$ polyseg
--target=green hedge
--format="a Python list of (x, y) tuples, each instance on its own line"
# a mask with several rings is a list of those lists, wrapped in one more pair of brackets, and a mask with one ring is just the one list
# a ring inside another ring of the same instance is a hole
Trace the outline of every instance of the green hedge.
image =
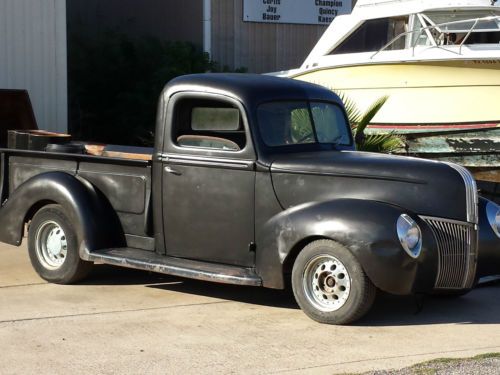
[(184, 42), (168, 42), (150, 37), (136, 38), (113, 32), (109, 32), (96, 38), (70, 36), (68, 42), (69, 128), (74, 137), (79, 140), (128, 145), (152, 145), (158, 97), (165, 84), (171, 79), (180, 75), (210, 71), (227, 70), (227, 67), (221, 68), (214, 62), (201, 49), (190, 43)]

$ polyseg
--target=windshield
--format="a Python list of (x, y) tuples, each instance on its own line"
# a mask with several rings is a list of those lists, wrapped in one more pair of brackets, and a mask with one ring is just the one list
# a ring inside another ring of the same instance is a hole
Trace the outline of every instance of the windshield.
[(424, 13), (413, 14), (409, 16), (400, 16), (372, 19), (366, 20), (342, 42), (328, 53), (331, 55), (368, 52), (372, 51), (397, 50), (419, 46), (433, 46), (487, 44), (500, 44), (500, 9), (492, 9), (490, 10), (461, 10), (431, 11)]
[[(448, 12), (437, 11), (425, 13), (419, 16), (416, 20), (414, 29), (418, 30), (422, 27), (429, 27), (428, 31), (414, 34), (413, 38), (414, 42), (413, 45), (429, 45), (432, 43), (428, 39), (431, 35), (437, 45), (470, 44), (498, 44), (500, 41), (500, 20), (498, 11), (462, 11)], [(418, 37), (418, 41), (414, 39)]]
[(478, 32), (485, 31), (496, 32), (500, 31), (500, 20), (497, 18), (500, 14), (492, 11), (467, 11), (445, 12), (435, 11), (437, 12), (429, 12), (424, 14), (430, 21), (429, 23), (436, 25), (442, 32), (467, 32), (473, 28), (472, 32)]
[(258, 108), (258, 113), (259, 129), (265, 144), (271, 147), (304, 144), (320, 144), (351, 145), (351, 135), (349, 126), (342, 110), (338, 105), (332, 103), (320, 102), (292, 101), (294, 102), (274, 102), (262, 104)]

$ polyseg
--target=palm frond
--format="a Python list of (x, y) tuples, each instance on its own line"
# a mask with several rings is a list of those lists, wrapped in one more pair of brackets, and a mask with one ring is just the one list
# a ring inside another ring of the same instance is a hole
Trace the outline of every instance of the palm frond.
[(357, 145), (357, 149), (360, 151), (377, 152), (391, 153), (405, 148), (405, 138), (399, 135), (392, 133), (387, 133), (385, 134), (371, 134), (366, 136), (365, 141), (361, 145)]
[(382, 107), (387, 101), (389, 97), (387, 96), (383, 96), (374, 102), (368, 110), (362, 115), (357, 123), (356, 130), (358, 133), (362, 133), (365, 129)]
[(362, 140), (356, 143), (357, 150), (361, 151), (389, 153), (397, 151), (405, 148), (405, 137), (392, 133), (363, 135), (366, 128), (390, 97), (384, 96), (375, 101), (365, 113), (361, 113), (355, 101), (348, 97), (345, 92), (336, 90), (331, 87), (327, 87), (338, 95), (343, 102), (350, 123), (357, 140)]
[(356, 126), (360, 120), (361, 118), (361, 113), (355, 102), (344, 93), (345, 92), (332, 90), (333, 91), (337, 94), (344, 104), (344, 105), (349, 122), (352, 126)]

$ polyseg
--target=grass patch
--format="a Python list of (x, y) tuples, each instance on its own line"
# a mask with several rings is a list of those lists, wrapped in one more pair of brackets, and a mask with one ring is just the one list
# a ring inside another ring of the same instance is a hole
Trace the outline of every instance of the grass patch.
[(478, 360), (483, 359), (500, 358), (500, 353), (488, 353), (484, 354), (481, 354), (474, 357), (472, 359), (476, 360), (477, 358)]
[(409, 368), (414, 369), (418, 369), (422, 367), (430, 367), (432, 366), (447, 365), (467, 361), (467, 362), (472, 361), (488, 359), (495, 358), (500, 358), (500, 353), (487, 353), (481, 354), (473, 357), (461, 358), (439, 358), (424, 362), (415, 365)]
[(373, 371), (356, 374), (354, 373), (345, 373), (341, 375), (352, 375), (375, 374), (397, 374), (401, 373), (415, 375), (435, 375), (439, 371), (456, 365), (478, 361), (482, 361), (490, 359), (500, 359), (500, 353), (485, 353), (473, 357), (461, 358), (439, 358), (427, 361), (399, 370), (389, 370)]

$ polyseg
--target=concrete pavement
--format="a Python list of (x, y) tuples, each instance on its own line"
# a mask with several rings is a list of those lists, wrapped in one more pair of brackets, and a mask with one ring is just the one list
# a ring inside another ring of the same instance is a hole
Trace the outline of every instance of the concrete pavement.
[(427, 299), (421, 312), (417, 314), (414, 298), (399, 298), (382, 295), (368, 316), (356, 325), (344, 327), (321, 325), (307, 318), (297, 307), (290, 292), (215, 284), (102, 266), (98, 267), (89, 280), (79, 285), (65, 286), (47, 284), (37, 276), (31, 268), (25, 246), (17, 248), (0, 244), (0, 374), (130, 374), (145, 373), (160, 374), (239, 373), (328, 374), (404, 367), (425, 360), (442, 357), (465, 357), (487, 352), (500, 352), (500, 283), (478, 288), (466, 296), (455, 300)]

